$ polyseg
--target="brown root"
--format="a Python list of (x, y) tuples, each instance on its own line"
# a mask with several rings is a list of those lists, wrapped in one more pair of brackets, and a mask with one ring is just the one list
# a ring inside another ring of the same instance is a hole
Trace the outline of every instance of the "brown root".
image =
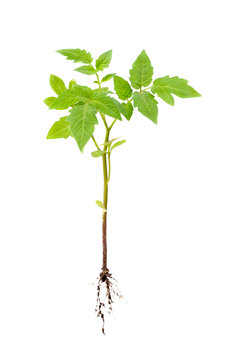
[(102, 332), (105, 336), (105, 317), (106, 313), (111, 314), (112, 312), (112, 305), (114, 302), (115, 298), (120, 298), (121, 300), (122, 296), (119, 289), (118, 288), (116, 279), (113, 278), (112, 275), (106, 267), (106, 269), (102, 269), (102, 271), (99, 276), (98, 280), (97, 291), (97, 296), (96, 309), (95, 309), (97, 316), (101, 318), (102, 320)]

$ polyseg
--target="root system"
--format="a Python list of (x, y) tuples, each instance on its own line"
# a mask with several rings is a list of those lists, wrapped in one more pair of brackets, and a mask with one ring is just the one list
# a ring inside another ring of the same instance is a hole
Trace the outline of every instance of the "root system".
[(102, 332), (105, 336), (105, 318), (106, 314), (112, 314), (113, 310), (112, 307), (114, 302), (116, 298), (122, 299), (122, 296), (120, 291), (117, 285), (117, 283), (116, 279), (112, 277), (112, 275), (109, 271), (109, 269), (105, 268), (107, 269), (102, 269), (98, 279), (97, 290), (97, 296), (96, 309), (95, 309), (97, 316), (101, 318), (102, 322)]

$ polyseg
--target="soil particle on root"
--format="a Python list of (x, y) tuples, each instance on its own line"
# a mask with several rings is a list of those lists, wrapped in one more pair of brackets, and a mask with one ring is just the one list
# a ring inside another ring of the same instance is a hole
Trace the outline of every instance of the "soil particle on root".
[(114, 302), (116, 298), (117, 298), (121, 299), (122, 297), (120, 290), (118, 288), (116, 279), (112, 277), (112, 275), (109, 271), (109, 269), (102, 269), (98, 279), (97, 290), (97, 299), (96, 306), (95, 310), (98, 317), (100, 317), (102, 321), (102, 332), (105, 336), (105, 318), (106, 314), (111, 314), (112, 312), (112, 305)]

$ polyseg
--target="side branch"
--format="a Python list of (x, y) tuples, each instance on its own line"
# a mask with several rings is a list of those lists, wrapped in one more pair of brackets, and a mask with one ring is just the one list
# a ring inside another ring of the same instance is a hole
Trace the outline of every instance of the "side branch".
[(101, 150), (98, 145), (93, 135), (92, 134), (92, 139), (96, 147), (99, 151)]

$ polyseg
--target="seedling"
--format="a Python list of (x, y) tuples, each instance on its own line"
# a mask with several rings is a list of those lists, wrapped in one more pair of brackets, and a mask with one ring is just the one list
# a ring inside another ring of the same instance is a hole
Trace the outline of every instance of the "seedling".
[[(177, 77), (166, 76), (156, 78), (153, 82), (153, 68), (149, 58), (144, 49), (139, 55), (129, 71), (129, 82), (115, 73), (101, 75), (104, 70), (108, 68), (112, 57), (112, 49), (99, 56), (94, 63), (90, 53), (85, 50), (75, 49), (66, 49), (56, 51), (75, 63), (81, 63), (85, 65), (78, 67), (74, 71), (93, 77), (93, 88), (79, 84), (75, 80), (71, 80), (68, 86), (58, 77), (50, 74), (50, 86), (57, 96), (51, 96), (45, 99), (44, 103), (51, 109), (60, 110), (69, 110), (68, 115), (62, 117), (52, 125), (46, 139), (74, 138), (81, 152), (83, 152), (84, 148), (91, 138), (96, 148), (92, 153), (93, 157), (102, 159), (104, 187), (102, 200), (97, 200), (96, 204), (102, 209), (102, 245), (103, 249), (102, 268), (98, 278), (96, 313), (102, 320), (102, 331), (104, 335), (105, 313), (112, 313), (112, 305), (116, 297), (121, 297), (116, 282), (107, 266), (107, 224), (108, 202), (108, 187), (111, 174), (111, 156), (114, 151), (127, 141), (117, 138), (110, 139), (110, 133), (117, 121), (130, 120), (135, 109), (157, 125), (158, 109), (158, 100), (162, 100), (173, 107), (175, 95), (183, 99), (202, 96), (189, 85), (187, 80)], [(94, 134), (95, 126), (103, 126), (105, 130), (105, 137), (103, 142), (95, 139)], [(103, 85), (113, 83), (114, 87), (113, 91)]]

